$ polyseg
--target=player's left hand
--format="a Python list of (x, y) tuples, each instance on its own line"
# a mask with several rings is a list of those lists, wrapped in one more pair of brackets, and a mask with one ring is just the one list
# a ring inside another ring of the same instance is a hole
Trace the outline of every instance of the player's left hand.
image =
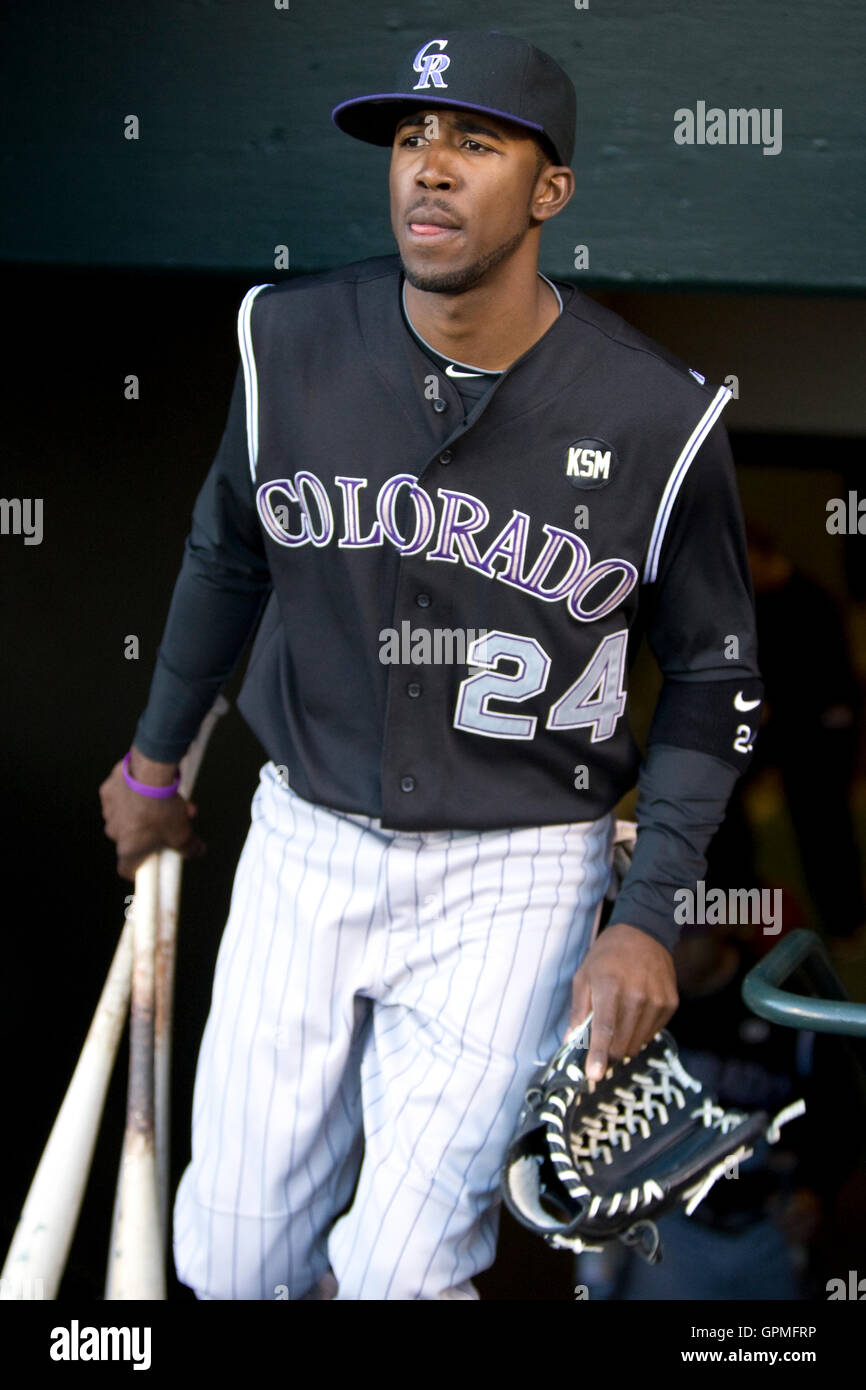
[(667, 949), (644, 931), (622, 922), (610, 924), (600, 933), (574, 977), (568, 1032), (580, 1025), (592, 1011), (590, 1042), (586, 1071), (591, 1079), (600, 1080), (607, 1068), (609, 1057), (617, 1060), (635, 1055), (673, 1015), (679, 1003), (673, 957)]

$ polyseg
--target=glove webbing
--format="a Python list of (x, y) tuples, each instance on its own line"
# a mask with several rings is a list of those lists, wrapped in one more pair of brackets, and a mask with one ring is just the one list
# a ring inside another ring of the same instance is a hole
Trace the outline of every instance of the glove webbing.
[[(588, 1175), (593, 1175), (593, 1161), (600, 1157), (606, 1165), (614, 1162), (613, 1147), (630, 1152), (632, 1137), (638, 1130), (642, 1137), (649, 1137), (653, 1124), (668, 1124), (671, 1105), (681, 1110), (687, 1103), (684, 1091), (702, 1091), (701, 1084), (686, 1071), (676, 1054), (665, 1048), (663, 1058), (647, 1058), (647, 1066), (655, 1072), (632, 1073), (629, 1086), (615, 1088), (617, 1103), (600, 1101), (596, 1113), (582, 1114), (580, 1130), (571, 1134), (569, 1148), (564, 1133), (565, 1117), (578, 1088), (566, 1087), (548, 1097), (548, 1108), (539, 1114), (548, 1124), (547, 1139), (559, 1179), (574, 1199), (591, 1195), (574, 1166), (577, 1162)], [(605, 1198), (595, 1193), (586, 1212), (593, 1218), (607, 1201), (607, 1213), (613, 1217), (622, 1207), (630, 1214), (653, 1200), (663, 1200), (665, 1192), (653, 1178), (643, 1183)], [(744, 1162), (755, 1151), (742, 1143), (714, 1165), (694, 1187), (684, 1192), (686, 1214), (690, 1216), (715, 1183), (728, 1170), (731, 1163)], [(726, 1110), (707, 1096), (689, 1115), (701, 1121), (706, 1128), (718, 1128), (723, 1135), (737, 1128), (747, 1117), (739, 1112)], [(769, 1143), (778, 1142), (780, 1126), (806, 1111), (802, 1100), (791, 1103), (776, 1115), (765, 1133)], [(563, 1070), (576, 1082), (584, 1075), (572, 1064)], [(592, 1094), (597, 1083), (586, 1080), (587, 1093)]]
[[(558, 1176), (573, 1199), (591, 1195), (574, 1167), (577, 1162), (587, 1174), (593, 1175), (593, 1161), (600, 1159), (606, 1164), (614, 1163), (613, 1148), (630, 1151), (633, 1134), (648, 1138), (654, 1125), (668, 1124), (670, 1108), (682, 1109), (687, 1104), (685, 1091), (701, 1091), (701, 1084), (689, 1075), (675, 1054), (665, 1048), (663, 1058), (647, 1058), (647, 1071), (632, 1073), (628, 1086), (615, 1088), (616, 1102), (599, 1102), (597, 1111), (581, 1115), (580, 1130), (570, 1135), (570, 1148), (564, 1134), (565, 1117), (577, 1091), (570, 1087), (548, 1096), (548, 1108), (539, 1114), (548, 1124), (547, 1138)], [(640, 1185), (615, 1193), (606, 1199), (597, 1194), (592, 1198), (587, 1215), (595, 1216), (606, 1200), (608, 1213), (613, 1216), (622, 1206), (630, 1213), (654, 1199), (661, 1200), (665, 1193), (653, 1178)], [(724, 1134), (739, 1125), (746, 1116), (725, 1110), (706, 1097), (690, 1114), (709, 1128), (718, 1128)], [(575, 1080), (583, 1075), (577, 1067), (567, 1067), (566, 1072)], [(586, 1081), (588, 1093), (593, 1094), (597, 1083)], [(741, 1153), (738, 1148), (737, 1158), (749, 1157), (752, 1151)], [(731, 1156), (719, 1168), (720, 1177)], [(710, 1182), (697, 1200), (709, 1190)]]

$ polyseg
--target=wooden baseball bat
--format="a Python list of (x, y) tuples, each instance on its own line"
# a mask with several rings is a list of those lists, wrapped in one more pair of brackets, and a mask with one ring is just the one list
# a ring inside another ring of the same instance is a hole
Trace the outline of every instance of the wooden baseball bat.
[[(0, 1277), (0, 1300), (55, 1299), (68, 1257), (90, 1171), (107, 1089), (127, 1015), (133, 966), (135, 910), (128, 912), (84, 1045), (27, 1195)], [(181, 765), (181, 791), (186, 777), (190, 791), (214, 722), (229, 706), (221, 695), (203, 722), (201, 729)]]
[[(136, 873), (136, 902), (130, 1020), (130, 1055), (126, 1126), (115, 1200), (105, 1293), (106, 1300), (164, 1300), (168, 1195), (168, 1138), (172, 995), (182, 859), (174, 850), (163, 850), (143, 863)], [(228, 706), (221, 696), (205, 719), (197, 737), (181, 764), (180, 794), (189, 797), (211, 729)]]
[(159, 896), (159, 913), (156, 949), (154, 1071), (154, 1106), (157, 1174), (162, 1240), (165, 1245), (168, 1237), (169, 1168), (170, 1156), (170, 1076), (175, 960), (183, 859), (175, 851), (165, 850), (160, 855)]
[[(154, 984), (154, 1130), (161, 1241), (166, 1249), (168, 1236), (168, 1201), (170, 1149), (170, 1079), (171, 1035), (176, 939), (183, 858), (173, 850), (162, 850), (159, 854), (159, 909), (156, 939), (156, 972)], [(116, 1185), (106, 1279), (106, 1298), (113, 1298), (114, 1251), (116, 1247), (123, 1191), (122, 1168)]]
[(154, 1129), (154, 1038), (156, 945), (159, 911), (159, 853), (153, 853), (138, 869), (135, 876), (133, 955), (130, 1018), (130, 1057), (125, 1130), (113, 1222), (106, 1299), (165, 1300), (164, 1246), (161, 1237)]

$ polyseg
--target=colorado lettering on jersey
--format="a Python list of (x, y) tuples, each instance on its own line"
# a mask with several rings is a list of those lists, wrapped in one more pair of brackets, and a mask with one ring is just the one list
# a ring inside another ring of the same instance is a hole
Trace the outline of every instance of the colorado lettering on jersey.
[[(362, 520), (360, 492), (369, 485), (364, 477), (337, 476), (333, 480), (340, 493), (337, 517), (326, 485), (309, 470), (300, 470), (291, 478), (275, 479), (260, 485), (256, 493), (257, 511), (266, 533), (276, 544), (286, 547), (326, 547), (335, 541), (338, 548), (354, 550), (391, 544), (405, 556), (425, 552), (428, 561), (463, 565), (487, 577), (512, 586), (544, 602), (565, 601), (569, 612), (579, 622), (592, 622), (609, 614), (627, 597), (639, 579), (636, 567), (625, 559), (611, 558), (593, 564), (587, 544), (572, 532), (544, 523), (541, 528), (546, 538), (533, 561), (528, 558), (531, 518), (516, 509), (498, 533), (490, 538), (480, 536), (489, 525), (490, 513), (483, 501), (469, 493), (438, 487), (440, 509), (412, 474), (396, 474), (384, 481), (376, 497), (375, 515)], [(408, 538), (397, 527), (397, 501), (403, 489), (414, 513), (414, 530)], [(497, 571), (496, 560), (504, 560), (504, 567)]]

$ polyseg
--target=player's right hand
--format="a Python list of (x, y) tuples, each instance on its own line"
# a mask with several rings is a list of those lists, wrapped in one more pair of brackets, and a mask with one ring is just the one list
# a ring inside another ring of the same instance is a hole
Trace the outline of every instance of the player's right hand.
[(197, 807), (178, 794), (168, 799), (154, 799), (136, 792), (128, 787), (123, 777), (122, 759), (114, 767), (99, 789), (106, 836), (115, 842), (117, 853), (117, 870), (120, 877), (134, 881), (136, 868), (154, 851), (164, 848), (176, 849), (185, 859), (197, 858), (205, 853), (205, 847), (191, 823), (197, 814)]

